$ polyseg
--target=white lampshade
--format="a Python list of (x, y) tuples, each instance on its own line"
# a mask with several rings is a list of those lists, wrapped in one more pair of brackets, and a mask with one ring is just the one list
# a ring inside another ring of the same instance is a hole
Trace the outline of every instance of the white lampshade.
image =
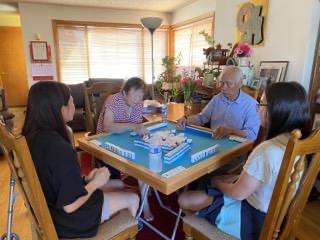
[(141, 21), (144, 27), (145, 27), (152, 33), (158, 28), (159, 28), (163, 20), (164, 19), (162, 19), (158, 17), (145, 17), (147, 18), (142, 18)]

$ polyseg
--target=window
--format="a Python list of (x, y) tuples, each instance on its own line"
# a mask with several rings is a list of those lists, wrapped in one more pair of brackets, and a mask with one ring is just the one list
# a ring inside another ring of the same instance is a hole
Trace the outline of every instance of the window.
[[(151, 64), (151, 35), (149, 31), (143, 29), (140, 25), (124, 26), (120, 25), (107, 26), (73, 25), (64, 23), (60, 24), (56, 24), (58, 57), (59, 80), (68, 84), (80, 83), (91, 78), (122, 78), (127, 79), (134, 76), (142, 77), (148, 83), (152, 83)], [(168, 30), (164, 29), (157, 29), (153, 37), (154, 44), (155, 78), (163, 71), (161, 64), (161, 59), (167, 55), (167, 46)]]
[(212, 32), (212, 25), (213, 19), (214, 18), (210, 17), (203, 20), (197, 21), (190, 24), (184, 25), (173, 29), (174, 33), (174, 54), (176, 58), (181, 52), (181, 66), (184, 67), (194, 68), (195, 67), (203, 67), (203, 62), (205, 61), (205, 57), (203, 54), (203, 48), (207, 48), (209, 47), (203, 35), (200, 35), (199, 32), (203, 30), (209, 34)]

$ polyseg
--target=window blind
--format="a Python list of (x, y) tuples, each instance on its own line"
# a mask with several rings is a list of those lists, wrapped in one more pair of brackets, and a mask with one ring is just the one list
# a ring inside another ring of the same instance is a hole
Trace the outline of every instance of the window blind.
[[(108, 27), (88, 26), (78, 26), (58, 24), (57, 27), (58, 53), (59, 75), (62, 82), (69, 84), (80, 83), (91, 78), (120, 78), (127, 79), (134, 76), (141, 77), (148, 83), (152, 83), (151, 76), (151, 35), (149, 31), (139, 27), (126, 28), (119, 26)], [(168, 37), (168, 30), (164, 29), (157, 29), (154, 34), (154, 48), (155, 80), (162, 71), (161, 59), (167, 55)]]
[(87, 45), (86, 36), (86, 31), (85, 27), (77, 26), (60, 26), (57, 32), (59, 41), (58, 42), (58, 56), (60, 77), (64, 83), (69, 84), (77, 83), (85, 81), (89, 78), (88, 67)]
[(206, 33), (211, 34), (212, 28), (212, 17), (207, 19), (203, 20), (190, 24), (174, 29), (174, 53), (176, 58), (181, 52), (181, 66), (184, 67), (194, 68), (195, 67), (202, 67), (205, 60), (205, 56), (203, 54), (203, 48), (208, 48), (209, 46), (205, 40), (204, 36), (199, 34), (200, 31), (204, 30)]

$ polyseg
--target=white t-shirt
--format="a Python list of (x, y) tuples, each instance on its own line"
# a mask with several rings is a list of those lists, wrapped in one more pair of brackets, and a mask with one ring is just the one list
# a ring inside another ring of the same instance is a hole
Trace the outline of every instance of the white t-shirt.
[(261, 211), (266, 213), (268, 209), (274, 188), (280, 168), (284, 154), (286, 146), (288, 142), (289, 138), (289, 134), (282, 134), (272, 139), (265, 141), (256, 147), (249, 156), (247, 161), (244, 167), (244, 171), (251, 176), (262, 182), (262, 186), (252, 194), (246, 199), (252, 206)]

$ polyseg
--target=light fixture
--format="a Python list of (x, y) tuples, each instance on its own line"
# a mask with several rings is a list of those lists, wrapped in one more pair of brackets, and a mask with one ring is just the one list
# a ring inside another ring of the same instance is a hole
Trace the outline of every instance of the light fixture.
[(161, 18), (155, 17), (147, 17), (141, 19), (141, 22), (143, 25), (145, 27), (150, 31), (151, 35), (151, 49), (152, 67), (152, 99), (154, 99), (154, 82), (155, 78), (154, 73), (154, 67), (153, 50), (153, 34), (157, 28), (159, 28), (163, 20)]

